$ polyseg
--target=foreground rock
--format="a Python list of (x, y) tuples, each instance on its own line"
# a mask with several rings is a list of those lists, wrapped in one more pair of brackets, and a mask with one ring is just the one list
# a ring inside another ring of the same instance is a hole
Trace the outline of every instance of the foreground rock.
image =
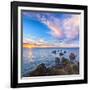
[(30, 73), (30, 76), (42, 76), (47, 75), (47, 69), (45, 65), (46, 64), (41, 63), (43, 64), (38, 65), (36, 69)]
[(63, 64), (57, 64), (60, 66), (52, 66), (48, 68), (44, 65), (46, 64), (41, 63), (43, 64), (38, 65), (36, 69), (28, 74), (30, 75), (28, 76), (45, 76), (58, 75), (68, 75), (75, 74), (79, 74), (79, 66), (75, 64), (69, 63), (71, 62), (64, 59), (62, 63)]

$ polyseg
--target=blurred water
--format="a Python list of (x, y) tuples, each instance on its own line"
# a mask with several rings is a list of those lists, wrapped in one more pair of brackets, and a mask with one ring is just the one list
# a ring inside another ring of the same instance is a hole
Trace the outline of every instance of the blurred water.
[[(76, 56), (77, 54), (76, 60), (79, 60), (79, 48), (37, 48), (31, 49), (27, 48), (23, 48), (23, 53), (22, 68), (22, 75), (23, 75), (35, 69), (36, 69), (36, 68), (39, 64), (43, 63), (48, 67), (53, 66), (51, 65), (55, 65), (55, 57), (60, 57), (59, 54), (62, 50), (62, 52), (66, 51), (65, 55), (63, 56), (69, 59), (69, 56), (72, 51)], [(56, 55), (51, 52), (53, 51), (56, 50), (57, 51)]]

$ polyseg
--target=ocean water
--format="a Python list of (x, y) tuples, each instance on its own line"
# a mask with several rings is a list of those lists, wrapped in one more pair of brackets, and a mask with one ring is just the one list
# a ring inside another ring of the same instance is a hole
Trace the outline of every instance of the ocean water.
[[(21, 69), (22, 73), (22, 76), (27, 73), (36, 69), (36, 68), (39, 64), (43, 63), (47, 66), (45, 67), (50, 67), (55, 65), (55, 57), (60, 57), (59, 54), (61, 52), (67, 51), (66, 52), (64, 55), (64, 57), (68, 58), (69, 60), (69, 57), (70, 53), (74, 53), (76, 56), (76, 60), (79, 61), (79, 48), (37, 48), (31, 49), (27, 48), (23, 48), (23, 52), (22, 63), (22, 69), (21, 67), (22, 71)], [(57, 51), (56, 54), (53, 54), (52, 51), (53, 51), (56, 50)]]

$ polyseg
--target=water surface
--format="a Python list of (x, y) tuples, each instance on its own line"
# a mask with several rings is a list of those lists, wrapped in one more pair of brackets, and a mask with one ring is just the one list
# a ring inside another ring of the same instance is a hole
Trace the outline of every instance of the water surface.
[[(68, 58), (69, 60), (69, 57), (70, 53), (74, 53), (77, 57), (76, 58), (77, 61), (79, 61), (79, 48), (36, 48), (32, 49), (28, 48), (23, 48), (23, 52), (22, 63), (22, 75), (23, 75), (31, 71), (35, 70), (38, 65), (42, 63), (43, 63), (47, 66), (45, 67), (50, 67), (54, 65), (55, 65), (55, 57), (60, 57), (59, 54), (61, 52), (67, 51), (66, 52), (64, 55), (64, 57)], [(56, 50), (57, 51), (56, 54), (53, 54), (52, 51), (53, 51)]]

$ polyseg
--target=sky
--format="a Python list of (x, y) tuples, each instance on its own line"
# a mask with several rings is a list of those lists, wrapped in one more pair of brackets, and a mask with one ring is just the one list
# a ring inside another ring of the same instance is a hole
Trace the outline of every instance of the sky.
[(79, 30), (80, 26), (80, 14), (76, 14), (61, 12), (41, 12), (37, 11), (39, 12), (29, 11), (23, 11), (22, 14), (22, 22), (23, 38), (23, 43), (30, 43), (43, 44), (52, 45), (61, 46), (59, 45), (68, 46), (79, 46), (79, 38), (80, 34), (79, 36), (80, 28)]

